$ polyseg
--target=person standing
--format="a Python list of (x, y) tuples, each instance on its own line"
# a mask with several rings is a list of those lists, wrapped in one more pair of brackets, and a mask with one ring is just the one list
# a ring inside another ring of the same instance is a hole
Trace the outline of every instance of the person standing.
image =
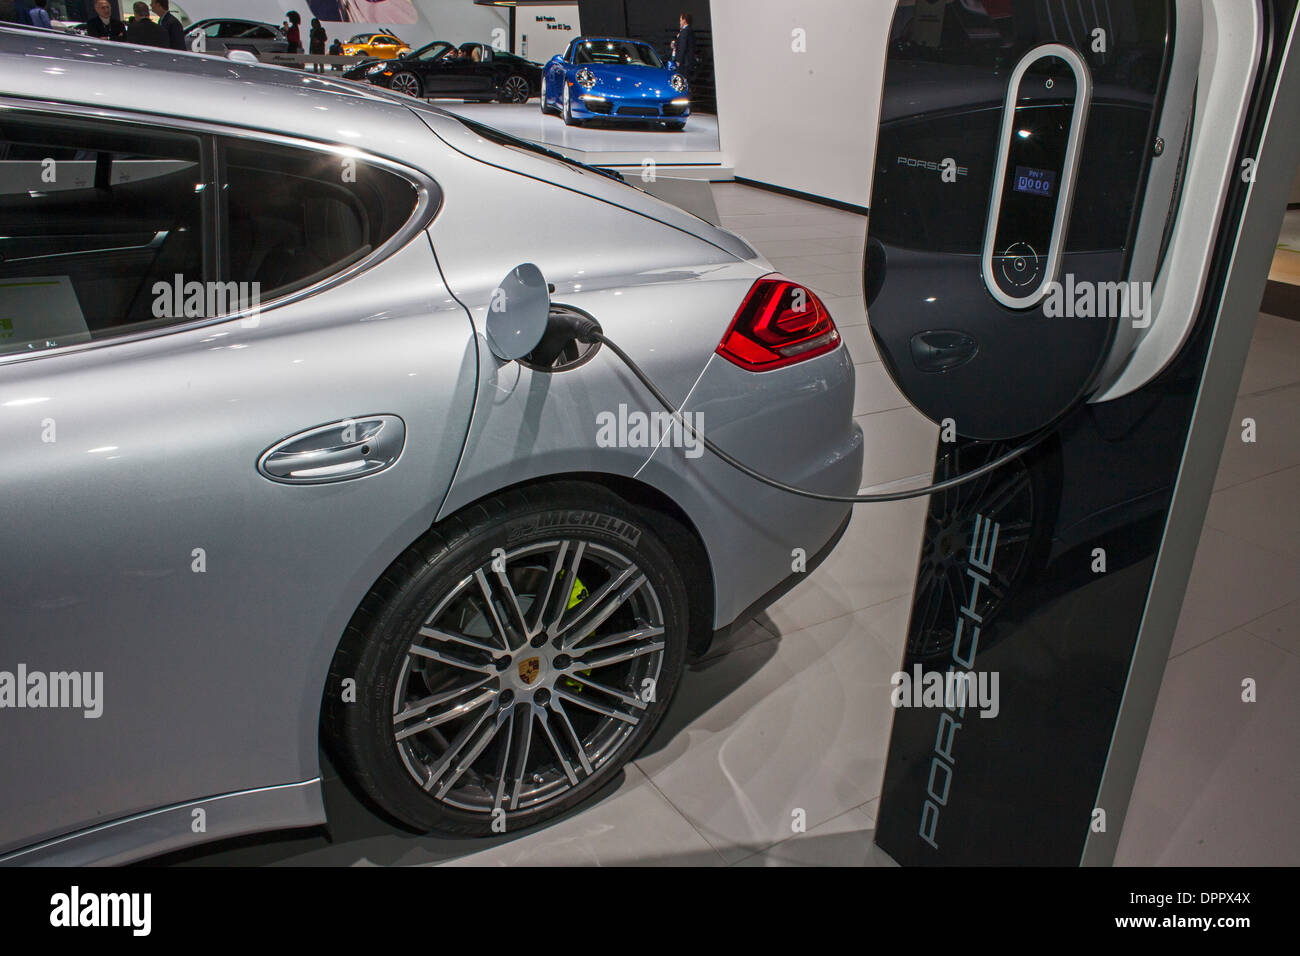
[(170, 48), (170, 40), (166, 30), (150, 18), (150, 7), (142, 0), (136, 0), (133, 5), (134, 16), (127, 28), (125, 38), (126, 42), (137, 45), (165, 48)]
[(697, 64), (693, 18), (692, 14), (683, 12), (679, 17), (679, 33), (673, 43), (673, 57), (676, 62), (677, 71), (685, 77), (688, 81), (692, 81)]
[[(325, 29), (318, 18), (312, 18), (309, 36), (309, 53), (319, 57), (325, 54), (325, 47), (327, 39), (327, 34)], [(322, 64), (318, 63), (313, 65), (316, 72), (322, 72)]]
[(301, 17), (297, 11), (289, 11), (287, 15), (289, 26), (285, 32), (288, 42), (288, 54), (301, 54), (303, 50), (300, 31)]
[(152, 0), (152, 9), (159, 19), (159, 24), (166, 34), (170, 48), (176, 50), (187, 50), (184, 38), (184, 30), (178, 18), (170, 12), (170, 0)]
[(94, 7), (94, 14), (85, 25), (87, 36), (118, 41), (125, 39), (126, 27), (113, 11), (110, 0), (95, 0)]
[(30, 18), (33, 26), (49, 29), (52, 29), (52, 22), (46, 9), (47, 0), (34, 0), (35, 6), (30, 12)]

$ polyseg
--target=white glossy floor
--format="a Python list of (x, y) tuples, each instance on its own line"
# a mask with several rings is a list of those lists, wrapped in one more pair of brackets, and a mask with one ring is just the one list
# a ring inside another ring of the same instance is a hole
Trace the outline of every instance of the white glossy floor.
[(603, 123), (570, 127), (557, 115), (542, 115), (537, 98), (522, 104), (468, 103), (452, 100), (432, 100), (431, 104), (525, 139), (551, 146), (581, 151), (596, 163), (601, 152), (700, 153), (720, 149), (717, 116), (700, 113), (688, 118), (685, 128), (680, 132), (630, 124)]
[[(890, 723), (888, 677), (900, 663), (925, 502), (862, 507), (832, 558), (763, 616), (690, 669), (664, 727), (609, 797), (541, 832), (483, 842), (451, 841), (408, 835), (373, 818), (336, 779), (328, 781), (333, 843), (316, 831), (209, 851), (195, 861), (201, 864), (700, 864), (704, 865), (881, 864), (871, 844)], [(1249, 446), (1230, 440), (1120, 851), (1123, 863), (1300, 863), (1300, 771), (1295, 758), (1300, 746), (1300, 527), (1300, 322), (1262, 318), (1235, 419), (1255, 417), (1261, 441)], [(823, 295), (858, 366), (857, 418), (866, 436), (868, 485), (929, 474), (937, 432), (893, 388), (872, 346), (859, 289), (864, 222), (857, 216), (736, 185), (717, 185), (714, 192), (724, 225), (748, 237), (783, 271)], [(1241, 677), (1259, 680), (1259, 703), (1240, 704)], [(790, 824), (797, 810), (805, 812), (808, 832), (794, 835)]]
[[(1294, 690), (1300, 682), (1300, 396), (1300, 322), (1262, 314), (1254, 338), (1201, 540), (1116, 862), (1128, 865), (1300, 865), (1300, 697)], [(1240, 422), (1249, 417), (1257, 422), (1257, 443), (1243, 443)], [(1242, 702), (1242, 680), (1257, 681), (1257, 703)]]

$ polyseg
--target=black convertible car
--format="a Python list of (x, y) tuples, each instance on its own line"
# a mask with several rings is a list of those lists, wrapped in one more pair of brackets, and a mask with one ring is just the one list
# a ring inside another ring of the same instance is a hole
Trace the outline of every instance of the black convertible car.
[(538, 93), (541, 81), (541, 65), (484, 44), (469, 42), (458, 47), (444, 41), (436, 41), (396, 59), (366, 61), (344, 72), (346, 78), (364, 81), (416, 97), (437, 97), (522, 103)]

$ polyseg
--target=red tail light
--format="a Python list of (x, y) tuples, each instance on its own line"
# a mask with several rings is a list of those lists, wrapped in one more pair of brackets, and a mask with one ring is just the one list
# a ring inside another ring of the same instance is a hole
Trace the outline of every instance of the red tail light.
[(778, 274), (772, 274), (759, 279), (747, 295), (716, 351), (734, 364), (751, 371), (766, 371), (783, 367), (833, 351), (839, 344), (840, 336), (825, 306), (812, 291)]

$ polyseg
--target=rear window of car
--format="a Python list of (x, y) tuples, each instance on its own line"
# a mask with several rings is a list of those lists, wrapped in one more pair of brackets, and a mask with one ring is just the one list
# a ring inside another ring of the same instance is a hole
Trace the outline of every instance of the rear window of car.
[(263, 301), (304, 288), (347, 269), (392, 238), (410, 218), (418, 205), (419, 193), (414, 184), (384, 167), (355, 158), (309, 149), (230, 140), (223, 143), (226, 256), (231, 280), (256, 284)]
[(210, 136), (136, 124), (12, 112), (0, 117), (0, 357), (41, 352), (237, 314), (340, 274), (392, 239), (419, 208), (420, 190), (413, 181), (386, 166), (361, 157), (312, 148)]

